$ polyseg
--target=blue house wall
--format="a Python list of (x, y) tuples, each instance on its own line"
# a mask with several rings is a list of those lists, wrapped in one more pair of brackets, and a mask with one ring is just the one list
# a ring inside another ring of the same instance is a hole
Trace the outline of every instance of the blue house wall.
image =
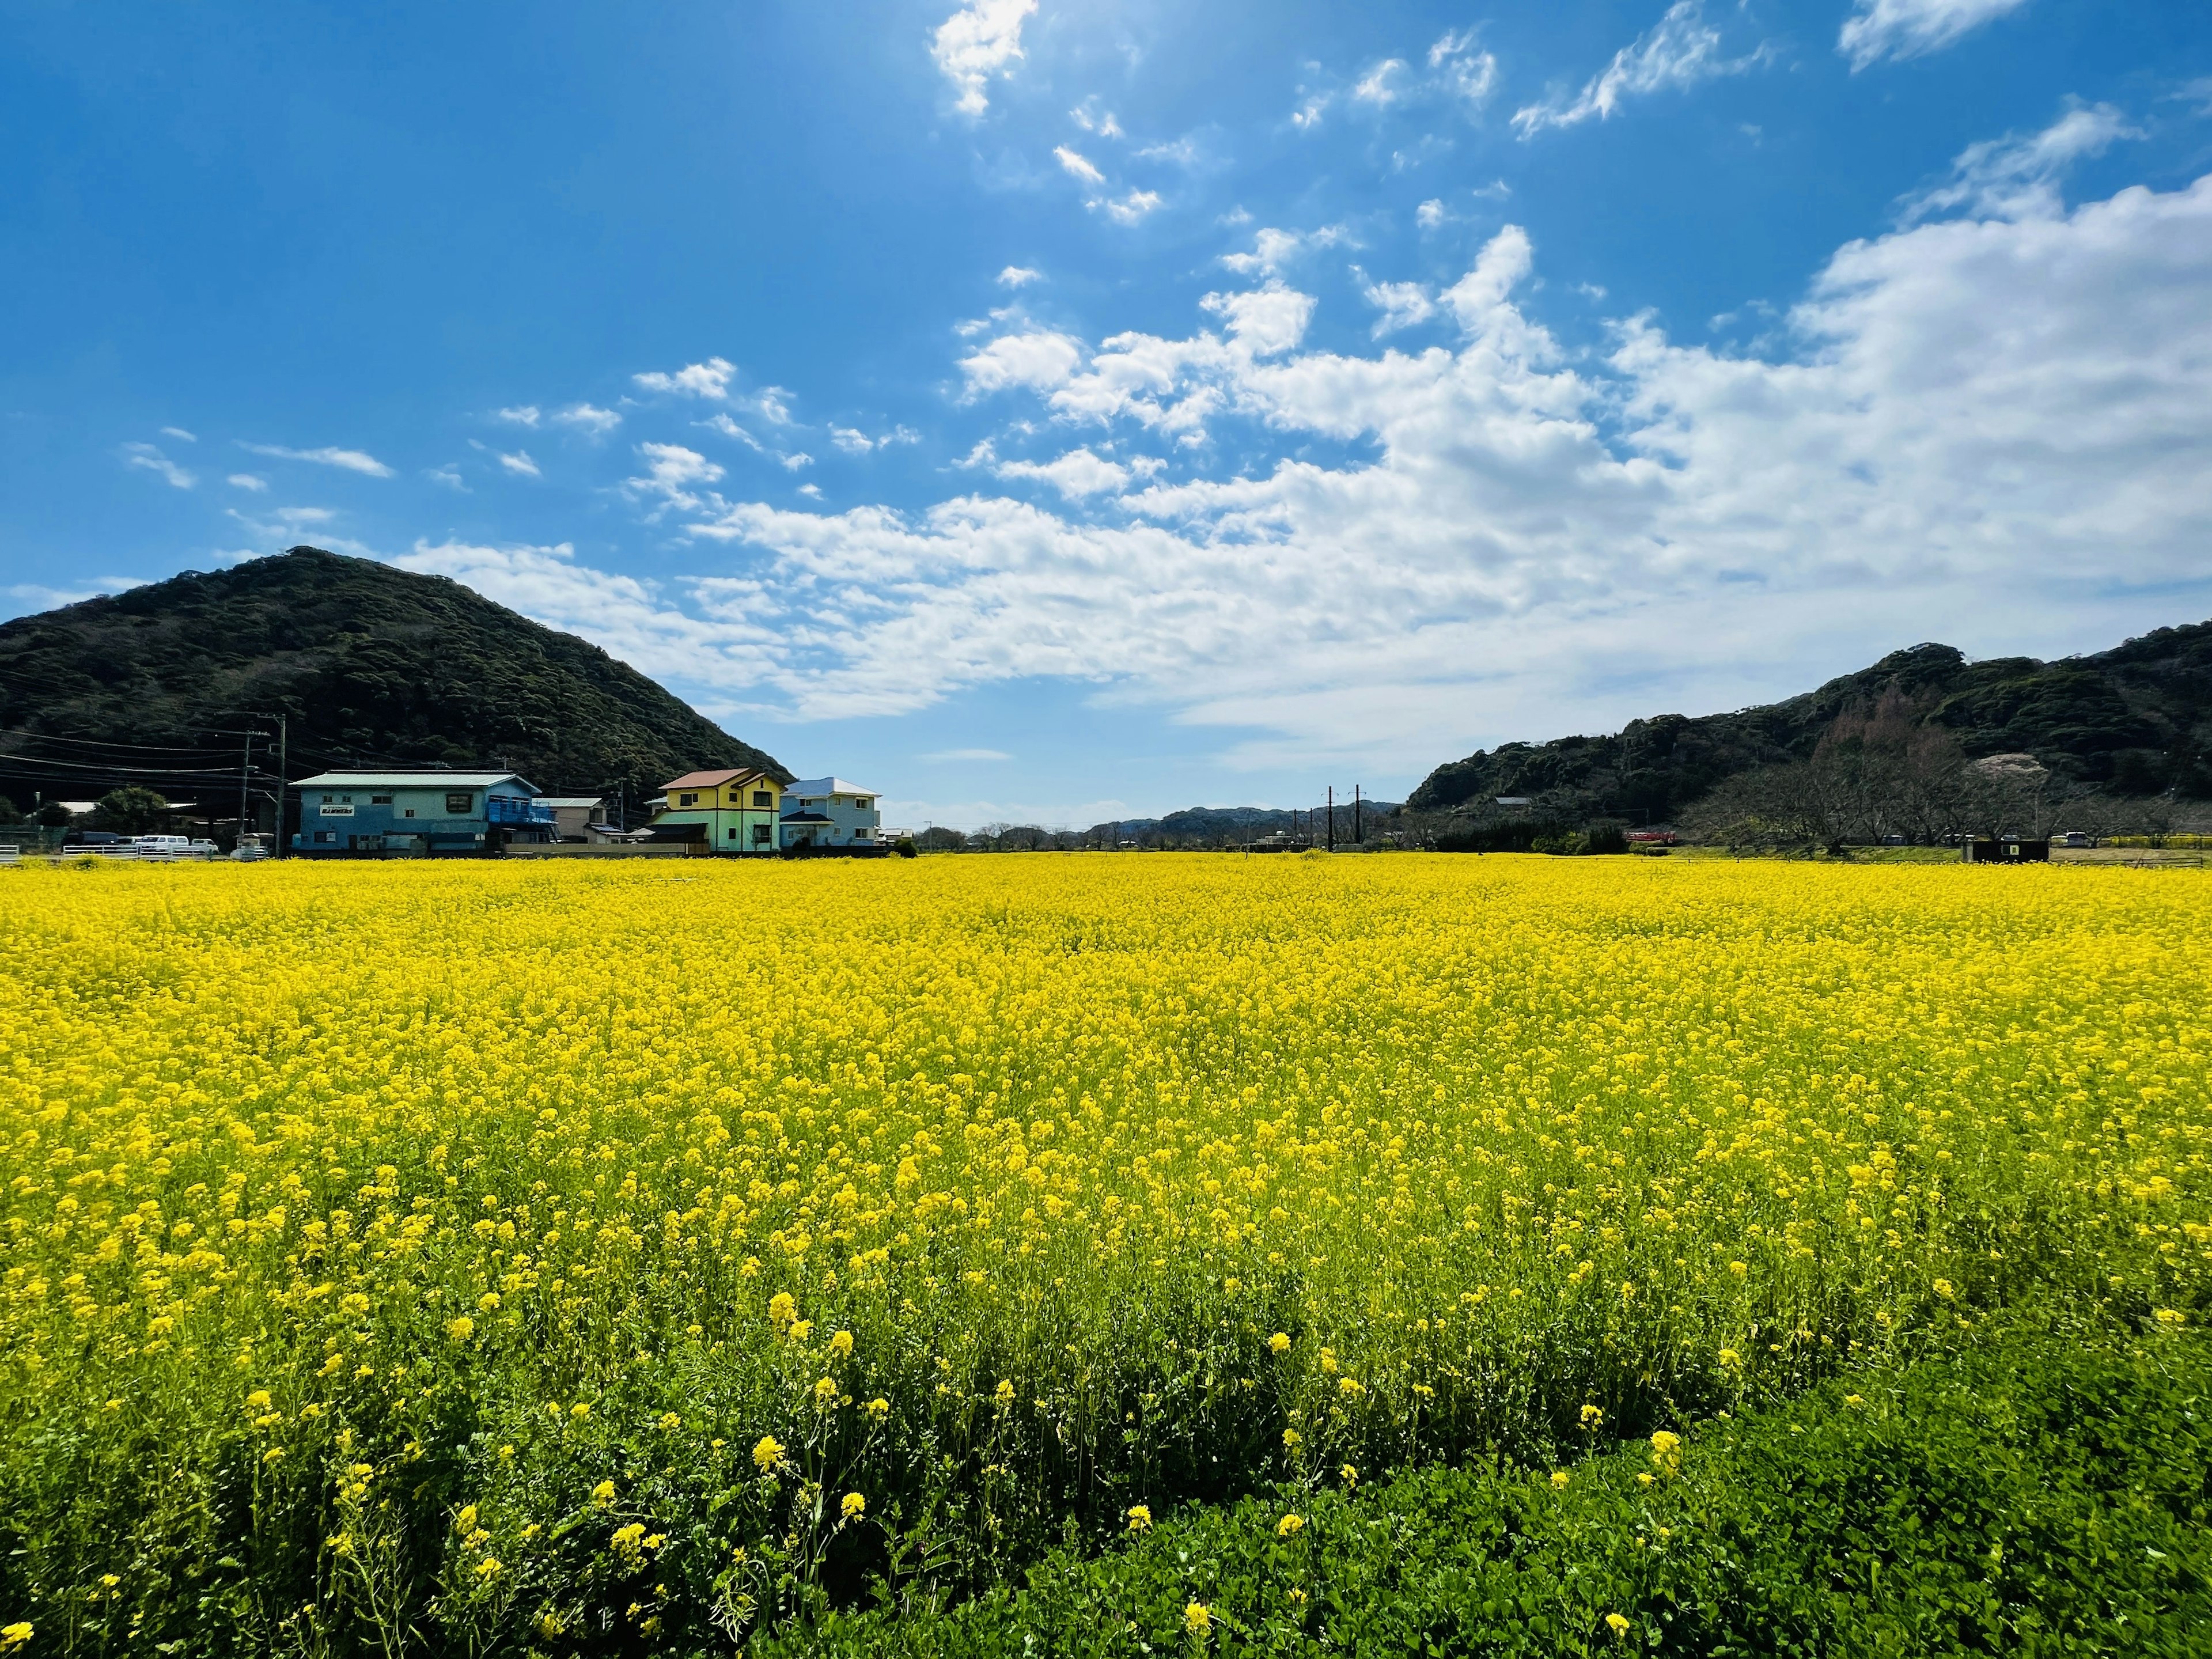
[(549, 841), (554, 838), (553, 810), (536, 805), (537, 787), (514, 774), (332, 773), (300, 781), (301, 828), (291, 846), (303, 856), (460, 854), (493, 850), (510, 841)]

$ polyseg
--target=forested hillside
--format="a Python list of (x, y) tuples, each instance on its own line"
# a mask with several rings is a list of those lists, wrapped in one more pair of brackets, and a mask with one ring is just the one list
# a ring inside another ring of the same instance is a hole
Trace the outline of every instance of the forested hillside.
[(224, 787), (203, 780), (225, 764), (235, 779), (241, 730), (274, 731), (276, 714), (289, 718), (292, 775), (340, 765), (511, 766), (549, 793), (626, 793), (633, 803), (688, 769), (750, 764), (790, 776), (770, 755), (728, 734), (650, 679), (580, 638), (543, 626), (451, 580), (303, 546), (218, 573), (197, 573), (0, 624), (0, 792), (23, 804), (35, 793), (95, 796), (125, 781), (149, 783), (173, 797)]
[(1543, 744), (1510, 743), (1437, 768), (1407, 802), (1416, 811), (1486, 805), (1497, 796), (1577, 796), (1587, 807), (1670, 818), (1725, 780), (1762, 767), (1808, 759), (1839, 715), (1900, 700), (1914, 723), (1947, 731), (1970, 759), (2015, 752), (2032, 755), (2057, 778), (2127, 797), (2174, 792), (2192, 799), (2212, 798), (2212, 622), (2160, 629), (2103, 653), (2048, 663), (2023, 656), (1971, 662), (1953, 647), (1929, 643), (1893, 653), (1870, 666), (1778, 703), (1696, 718), (1670, 714), (1632, 722), (1617, 734), (1564, 738)]

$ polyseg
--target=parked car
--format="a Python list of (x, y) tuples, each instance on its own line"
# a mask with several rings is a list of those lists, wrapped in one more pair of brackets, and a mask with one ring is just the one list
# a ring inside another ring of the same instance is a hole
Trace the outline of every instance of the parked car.
[(265, 860), (270, 857), (273, 836), (255, 833), (249, 833), (240, 837), (237, 845), (229, 855), (231, 860), (240, 862)]
[(185, 859), (204, 860), (216, 856), (218, 850), (211, 840), (173, 835), (145, 835), (136, 837), (133, 844), (140, 859), (167, 861)]

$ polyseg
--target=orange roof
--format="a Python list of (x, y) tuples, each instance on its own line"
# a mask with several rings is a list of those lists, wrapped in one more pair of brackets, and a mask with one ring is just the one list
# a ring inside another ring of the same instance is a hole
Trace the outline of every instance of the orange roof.
[(718, 788), (728, 784), (756, 777), (766, 778), (768, 775), (755, 769), (736, 769), (692, 772), (681, 776), (664, 786), (666, 790)]

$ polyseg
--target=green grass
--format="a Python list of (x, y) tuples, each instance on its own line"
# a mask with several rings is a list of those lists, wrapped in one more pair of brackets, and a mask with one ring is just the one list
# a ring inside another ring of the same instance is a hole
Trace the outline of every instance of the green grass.
[(1100, 1558), (1060, 1551), (1032, 1570), (1024, 1585), (949, 1608), (896, 1607), (836, 1616), (752, 1645), (755, 1654), (1132, 1656), (1212, 1647), (1224, 1653), (1868, 1655), (1942, 1653), (2184, 1655), (2212, 1652), (2212, 1348), (2195, 1333), (2021, 1331), (1961, 1356), (1838, 1379), (1782, 1407), (1709, 1421), (1685, 1442), (1672, 1474), (1640, 1440), (1592, 1454), (1557, 1488), (1547, 1474), (1489, 1466), (1424, 1468), (1369, 1487), (1278, 1491), (1229, 1506), (1182, 1510)]

